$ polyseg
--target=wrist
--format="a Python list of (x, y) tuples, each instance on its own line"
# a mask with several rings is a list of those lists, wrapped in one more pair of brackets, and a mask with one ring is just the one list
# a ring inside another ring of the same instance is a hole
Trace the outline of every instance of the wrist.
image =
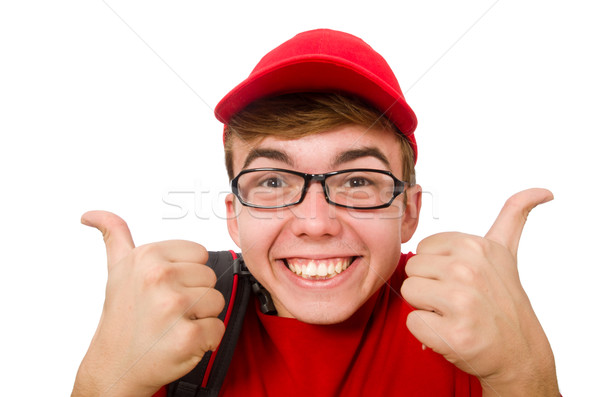
[(537, 356), (537, 360), (533, 360), (528, 363), (523, 362), (516, 368), (509, 372), (508, 371), (501, 375), (497, 374), (480, 379), (484, 397), (503, 395), (519, 397), (519, 396), (534, 397), (538, 396), (543, 397), (556, 396), (560, 396), (556, 374), (554, 359), (550, 350), (550, 355), (545, 357)]
[(102, 396), (121, 397), (151, 397), (157, 390), (151, 387), (132, 384), (127, 378), (127, 376), (117, 377), (106, 373), (104, 366), (92, 367), (88, 360), (84, 359), (81, 364), (77, 373), (71, 397), (98, 397)]

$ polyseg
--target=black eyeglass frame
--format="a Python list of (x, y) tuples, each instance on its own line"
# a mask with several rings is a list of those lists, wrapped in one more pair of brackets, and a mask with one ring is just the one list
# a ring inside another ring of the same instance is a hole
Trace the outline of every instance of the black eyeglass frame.
[[(277, 168), (256, 168), (242, 170), (237, 176), (232, 179), (231, 184), (232, 193), (238, 198), (242, 205), (249, 207), (263, 209), (273, 209), (289, 207), (299, 204), (303, 201), (310, 185), (314, 181), (320, 182), (323, 190), (326, 202), (339, 207), (348, 208), (359, 210), (368, 210), (386, 208), (390, 206), (395, 199), (405, 191), (405, 185), (408, 183), (395, 177), (390, 171), (374, 169), (362, 168), (347, 169), (320, 174), (312, 174), (304, 173), (292, 170)], [(325, 183), (327, 178), (344, 173), (357, 172), (374, 172), (390, 176), (394, 182), (394, 189), (393, 194), (388, 202), (376, 206), (366, 207), (357, 207), (340, 204), (333, 202), (329, 197)], [(239, 193), (238, 184), (239, 179), (242, 175), (260, 171), (267, 171), (284, 172), (303, 177), (304, 184), (300, 198), (295, 202), (287, 204), (275, 206), (262, 206), (245, 202)]]

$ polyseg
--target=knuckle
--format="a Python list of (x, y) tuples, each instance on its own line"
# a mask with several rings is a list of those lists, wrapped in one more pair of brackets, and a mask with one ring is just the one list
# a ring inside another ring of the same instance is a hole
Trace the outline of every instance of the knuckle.
[(220, 292), (213, 288), (208, 288), (197, 298), (196, 303), (197, 307), (201, 309), (201, 312), (205, 315), (202, 317), (209, 317), (218, 316), (221, 312), (225, 306), (225, 300), (223, 296)]
[(218, 342), (223, 335), (226, 329), (224, 322), (222, 321), (218, 318), (212, 318), (210, 319), (209, 319), (212, 325), (211, 325), (214, 331), (217, 338)]
[(456, 239), (455, 244), (461, 249), (465, 251), (471, 252), (471, 253), (480, 255), (485, 252), (485, 239), (481, 237), (477, 236), (467, 235), (462, 235)]
[(208, 255), (208, 252), (206, 248), (202, 245), (196, 242), (192, 241), (180, 240), (191, 244), (198, 250), (198, 252)]
[(102, 233), (103, 238), (105, 243), (112, 239), (113, 232), (125, 229), (128, 229), (127, 223), (121, 218), (115, 214), (105, 211), (91, 211), (83, 215), (85, 216), (88, 215), (97, 221), (94, 223), (95, 227), (99, 229)]
[(190, 326), (181, 326), (177, 328), (176, 336), (172, 343), (172, 348), (175, 355), (181, 357), (190, 355), (193, 353), (195, 345), (197, 344), (198, 333), (196, 327)]
[(417, 247), (415, 251), (417, 255), (423, 252), (424, 248), (426, 243), (425, 240), (421, 240), (417, 245)]
[(421, 324), (419, 323), (422, 322), (419, 317), (415, 311), (411, 311), (407, 316), (406, 321), (406, 325), (408, 329), (412, 332), (413, 332), (418, 329), (417, 326)]
[(529, 213), (529, 209), (525, 206), (522, 199), (520, 195), (513, 195), (507, 199), (504, 205), (504, 209), (512, 213), (517, 214), (521, 216), (523, 220), (527, 219)]
[(204, 273), (204, 275), (205, 285), (213, 287), (215, 286), (217, 281), (217, 277), (215, 271), (211, 268), (210, 267), (205, 265), (201, 265), (201, 268)]
[(172, 268), (163, 264), (152, 264), (144, 268), (143, 277), (143, 282), (144, 286), (149, 287), (160, 285), (170, 279), (173, 271)]
[(418, 256), (412, 256), (407, 262), (405, 266), (405, 272), (408, 277), (415, 274), (416, 273)]
[(417, 255), (427, 251), (427, 250), (433, 243), (431, 242), (435, 240), (435, 239), (441, 235), (442, 234), (437, 234), (435, 235), (429, 236), (423, 239), (419, 242), (415, 251)]
[(218, 346), (223, 336), (225, 331), (225, 327), (224, 322), (217, 318), (208, 318), (206, 326), (210, 327), (210, 331), (206, 331), (206, 349), (214, 351)]
[(448, 298), (451, 303), (452, 307), (459, 313), (472, 313), (473, 309), (476, 304), (475, 300), (472, 294), (463, 290), (464, 289), (460, 289), (454, 291), (450, 293)]
[(411, 298), (414, 290), (414, 285), (415, 281), (414, 279), (409, 277), (409, 278), (405, 279), (401, 286), (400, 291), (401, 295), (410, 303)]
[(106, 213), (103, 217), (105, 224), (109, 230), (115, 229), (119, 229), (128, 227), (127, 223), (120, 217), (114, 214), (110, 213)]
[(453, 273), (454, 278), (462, 282), (462, 283), (470, 285), (478, 283), (481, 276), (481, 269), (477, 266), (467, 263), (463, 262), (454, 263), (451, 267), (452, 275)]
[(198, 243), (190, 241), (179, 240), (179, 242), (185, 244), (189, 244), (195, 255), (201, 263), (205, 263), (208, 261), (208, 257), (209, 257), (207, 249), (202, 245)]
[(158, 302), (159, 310), (164, 313), (177, 314), (183, 314), (185, 310), (189, 304), (189, 299), (183, 295), (176, 293), (170, 294), (163, 294)]
[(215, 325), (216, 331), (218, 338), (218, 343), (220, 343), (220, 341), (224, 334), (226, 330), (226, 326), (225, 326), (224, 322), (217, 318), (216, 320), (215, 318)]
[(225, 308), (226, 302), (224, 297), (222, 293), (215, 289), (211, 289), (211, 291), (214, 291), (213, 294), (214, 295), (215, 307), (219, 313)]
[(460, 352), (464, 354), (471, 350), (477, 342), (477, 336), (470, 327), (458, 326), (448, 336), (448, 342), (453, 349)]
[(199, 244), (196, 243), (199, 254), (204, 258), (203, 262), (205, 263), (208, 261), (208, 257), (209, 255), (207, 249), (203, 246)]
[(146, 244), (135, 248), (133, 251), (134, 257), (138, 262), (144, 262), (149, 258), (157, 256), (159, 253), (159, 249), (156, 244)]
[(186, 326), (180, 328), (177, 335), (177, 340), (174, 348), (177, 354), (181, 356), (196, 355), (201, 356), (207, 351), (214, 351), (218, 346), (225, 332), (225, 326), (223, 322), (217, 318), (212, 317), (199, 320), (195, 320), (186, 324)]

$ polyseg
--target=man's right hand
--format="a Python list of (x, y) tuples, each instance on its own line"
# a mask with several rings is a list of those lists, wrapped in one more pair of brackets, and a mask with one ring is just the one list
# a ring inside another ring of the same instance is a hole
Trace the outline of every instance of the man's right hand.
[(193, 242), (180, 240), (166, 241), (135, 247), (127, 224), (117, 215), (103, 211), (92, 211), (84, 214), (81, 219), (83, 224), (94, 227), (101, 231), (106, 245), (108, 265), (108, 278), (104, 306), (97, 330), (78, 371), (72, 396), (150, 396), (161, 387), (181, 377), (194, 368), (206, 351), (213, 350), (218, 346), (225, 329), (223, 322), (217, 318), (224, 306), (224, 298), (214, 287), (216, 280), (215, 272), (207, 266), (208, 254), (204, 247)]

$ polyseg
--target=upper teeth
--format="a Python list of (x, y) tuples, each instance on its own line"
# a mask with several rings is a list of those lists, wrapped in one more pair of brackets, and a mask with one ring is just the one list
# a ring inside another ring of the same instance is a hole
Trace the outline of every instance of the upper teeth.
[(296, 258), (287, 260), (287, 263), (290, 270), (296, 273), (296, 274), (305, 278), (312, 277), (323, 277), (328, 278), (340, 273), (348, 267), (352, 259), (348, 257), (346, 258), (335, 258), (318, 260), (312, 259), (300, 259)]

